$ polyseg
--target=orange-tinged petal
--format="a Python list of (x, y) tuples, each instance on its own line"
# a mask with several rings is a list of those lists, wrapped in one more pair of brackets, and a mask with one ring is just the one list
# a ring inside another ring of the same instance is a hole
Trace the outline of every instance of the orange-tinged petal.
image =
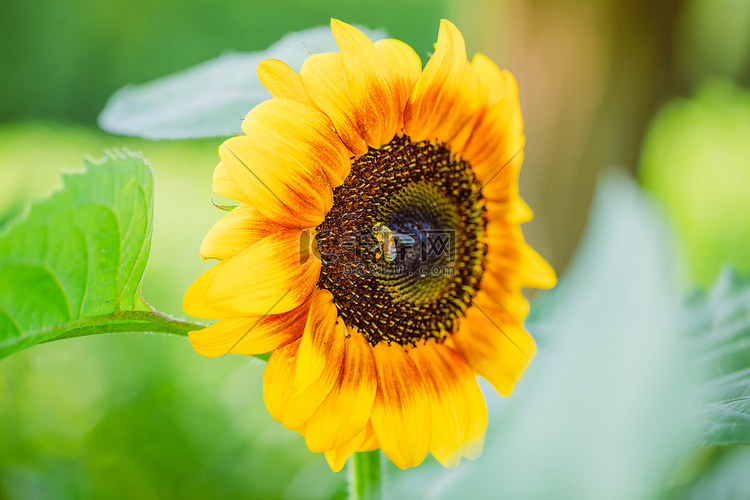
[(510, 316), (475, 298), (474, 305), (467, 310), (465, 318), (461, 321), (458, 331), (451, 336), (458, 350), (472, 368), (490, 382), (501, 395), (509, 396), (524, 373), (534, 355), (536, 347), (532, 338), (523, 328), (520, 322)]
[(260, 316), (266, 314), (278, 314), (292, 310), (302, 304), (312, 293), (319, 277), (320, 262), (306, 253), (305, 249), (300, 249), (300, 230), (285, 230), (268, 236), (229, 259), (221, 262), (202, 275), (187, 291), (183, 303), (184, 311), (197, 317), (216, 318), (243, 316)]
[(215, 169), (213, 175), (213, 184), (212, 188), (215, 193), (244, 203), (248, 203), (249, 199), (242, 191), (232, 178), (223, 162), (220, 162)]
[(333, 303), (333, 296), (328, 290), (318, 289), (313, 293), (304, 335), (298, 351), (294, 382), (296, 390), (303, 390), (311, 383), (318, 379), (322, 373), (333, 345), (335, 336), (333, 332), (338, 312), (336, 307)]
[(333, 472), (339, 472), (343, 467), (350, 456), (357, 451), (370, 451), (379, 448), (377, 439), (371, 423), (368, 423), (366, 427), (356, 436), (352, 440), (333, 450), (324, 452), (326, 459)]
[(481, 191), (484, 198), (493, 202), (507, 202), (518, 197), (518, 177), (524, 156), (523, 145), (525, 138), (521, 135), (517, 143), (510, 148), (500, 157), (482, 163), (473, 169), (482, 186)]
[(481, 122), (486, 112), (486, 109), (480, 109), (474, 116), (469, 118), (465, 125), (451, 138), (449, 144), (452, 151), (463, 159), (465, 159), (463, 152), (465, 145), (472, 135), (477, 124)]
[(348, 94), (341, 55), (337, 53), (323, 53), (312, 55), (303, 63), (300, 74), (305, 90), (316, 106), (330, 118), (338, 134), (353, 155), (360, 155), (367, 152), (367, 145), (357, 122), (354, 112), (354, 106)]
[[(523, 149), (525, 142), (525, 137), (523, 133), (523, 124), (516, 96), (515, 104), (504, 101), (487, 109), (480, 123), (475, 126), (470, 137), (461, 150), (462, 157), (466, 159), (474, 166), (479, 182), (487, 182), (491, 178), (499, 176), (490, 187), (504, 187), (509, 181), (515, 182), (520, 168), (522, 156), (518, 153)], [(504, 184), (502, 179), (507, 179)]]
[(475, 133), (478, 126), (487, 120), (488, 109), (496, 100), (496, 87), (499, 86), (501, 79), (500, 71), (494, 63), (484, 56), (480, 54), (476, 54), (470, 66), (470, 72), (474, 74), (476, 78), (476, 91), (479, 98), (478, 102), (479, 106), (477, 111), (455, 137), (451, 139), (450, 143), (452, 150), (465, 159), (469, 159), (470, 155), (465, 149), (466, 145)]
[(482, 96), (486, 104), (465, 143), (461, 146), (460, 155), (472, 164), (481, 183), (490, 183), (489, 179), (493, 179), (487, 190), (483, 190), (484, 195), (493, 199), (503, 196), (509, 185), (515, 185), (522, 158), (522, 151), (525, 141), (523, 130), (523, 123), (518, 96), (518, 86), (512, 75), (507, 71), (501, 71), (488, 58), (477, 56), (472, 64), (474, 71), (479, 77), (482, 87)]
[(331, 19), (331, 28), (341, 54), (348, 93), (352, 102), (356, 120), (367, 144), (376, 148), (390, 141), (394, 136), (401, 118), (401, 112), (398, 92), (395, 88), (398, 80), (386, 60), (367, 36), (355, 27), (336, 19)]
[(514, 77), (507, 71), (501, 71), (490, 59), (478, 53), (469, 67), (476, 77), (478, 85), (478, 94), (480, 101), (480, 108), (471, 123), (460, 132), (459, 136), (451, 141), (452, 149), (473, 165), (480, 181), (484, 181), (491, 175), (497, 163), (506, 161), (523, 146), (522, 122), (518, 97), (518, 89)]
[(478, 111), (481, 102), (477, 90), (478, 82), (475, 74), (470, 68), (467, 60), (464, 39), (454, 24), (442, 19), (435, 52), (426, 65), (420, 77), (415, 83), (406, 107), (404, 117), (404, 131), (415, 141), (438, 139), (447, 143), (456, 136)]
[(303, 432), (309, 449), (316, 452), (333, 450), (346, 444), (362, 432), (370, 418), (377, 385), (377, 374), (374, 357), (371, 347), (362, 334), (355, 329), (348, 329), (350, 335), (345, 342), (345, 351), (342, 371), (336, 384), (319, 408), (306, 423)]
[(264, 400), (267, 408), (272, 416), (290, 430), (299, 430), (326, 398), (338, 379), (341, 371), (344, 353), (345, 332), (342, 321), (330, 332), (334, 339), (325, 366), (320, 376), (300, 390), (295, 385), (295, 373), (298, 363), (299, 347), (308, 333), (304, 333), (302, 338), (275, 351), (270, 357), (264, 372), (263, 385)]
[(200, 253), (203, 260), (211, 258), (222, 260), (231, 257), (272, 233), (284, 230), (285, 228), (271, 221), (261, 214), (256, 208), (243, 204), (233, 209), (221, 218), (209, 231), (201, 244)]
[[(396, 76), (399, 93), (404, 93), (407, 98), (414, 84), (422, 73), (422, 65), (421, 60), (417, 53), (407, 44), (399, 40), (393, 39), (383, 39), (375, 42), (375, 46), (385, 59)], [(401, 103), (406, 105), (406, 98)]]
[(376, 361), (378, 385), (371, 417), (372, 424), (384, 454), (400, 468), (413, 467), (422, 462), (428, 453), (430, 444), (430, 406), (421, 376), (414, 362), (403, 348), (395, 343), (389, 346), (384, 342), (380, 342), (373, 349)]
[(312, 158), (302, 165), (288, 156), (288, 147), (283, 141), (275, 137), (247, 136), (238, 136), (225, 141), (219, 149), (220, 155), (233, 180), (242, 190), (251, 205), (255, 206), (263, 215), (277, 223), (288, 227), (303, 228), (313, 227), (321, 223), (332, 204), (332, 193), (331, 186), (326, 176)]
[(421, 74), (422, 68), (421, 60), (415, 51), (407, 44), (399, 40), (393, 39), (383, 39), (375, 42), (375, 46), (387, 61), (396, 77), (395, 83), (393, 89), (394, 97), (397, 102), (397, 108), (401, 117), (397, 130), (403, 129), (403, 113), (410, 94), (414, 84)]
[(481, 109), (483, 104), (482, 99), (477, 90), (478, 82), (475, 73), (466, 70), (461, 83), (462, 91), (457, 100), (443, 119), (439, 127), (432, 131), (432, 135), (438, 139), (448, 143), (453, 151), (460, 152), (460, 148), (466, 141), (465, 137), (471, 133), (476, 122), (476, 117), (480, 115)]
[(279, 141), (278, 147), (282, 148), (279, 155), (288, 162), (297, 164), (306, 171), (322, 170), (328, 178), (332, 186), (339, 186), (348, 175), (351, 167), (350, 153), (337, 134), (330, 119), (323, 113), (309, 105), (289, 99), (275, 98), (258, 105), (249, 112), (242, 123), (242, 129), (248, 137), (258, 137), (264, 140), (273, 138)]
[(292, 99), (306, 104), (313, 105), (305, 90), (300, 77), (287, 63), (276, 59), (265, 59), (259, 63), (256, 69), (257, 76), (261, 82), (269, 91), (273, 97)]
[(189, 337), (192, 347), (201, 355), (211, 357), (221, 356), (230, 352), (239, 354), (250, 355), (261, 354), (273, 351), (286, 345), (296, 340), (302, 335), (308, 317), (309, 301), (295, 309), (286, 313), (269, 315), (257, 317), (240, 317), (223, 319), (204, 329), (190, 332)]
[(431, 409), (431, 438), (430, 451), (437, 460), (446, 467), (454, 467), (458, 465), (463, 451), (473, 459), (481, 452), (487, 421), (487, 412), (485, 402), (473, 371), (462, 357), (448, 346), (431, 341), (410, 351), (422, 375), (427, 391)]

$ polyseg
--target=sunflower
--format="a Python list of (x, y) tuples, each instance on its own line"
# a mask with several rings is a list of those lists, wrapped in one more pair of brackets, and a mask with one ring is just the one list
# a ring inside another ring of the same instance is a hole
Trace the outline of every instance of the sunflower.
[(281, 60), (266, 59), (258, 65), (258, 76), (273, 97), (252, 109), (241, 124), (244, 134), (227, 140), (219, 147), (220, 161), (213, 174), (213, 191), (240, 202), (210, 230), (201, 246), (201, 257), (220, 261), (191, 284), (184, 298), (184, 310), (193, 316), (222, 319), (189, 335), (193, 349), (205, 356), (271, 353), (263, 377), (265, 403), (273, 418), (303, 435), (310, 450), (324, 453), (332, 470), (339, 471), (353, 452), (379, 449), (401, 469), (419, 465), (429, 452), (444, 466), (455, 467), (462, 457), (475, 458), (481, 453), (487, 421), (486, 405), (476, 375), (486, 378), (501, 395), (510, 395), (535, 353), (535, 343), (521, 325), (529, 306), (519, 290), (523, 287), (552, 287), (556, 280), (553, 269), (524, 242), (519, 226), (533, 215), (518, 195), (517, 178), (523, 155), (524, 138), (516, 81), (480, 53), (468, 63), (462, 34), (450, 21), (442, 20), (435, 51), (423, 69), (419, 56), (406, 44), (393, 38), (374, 42), (352, 26), (334, 19), (330, 25), (341, 53), (311, 54), (297, 74)]

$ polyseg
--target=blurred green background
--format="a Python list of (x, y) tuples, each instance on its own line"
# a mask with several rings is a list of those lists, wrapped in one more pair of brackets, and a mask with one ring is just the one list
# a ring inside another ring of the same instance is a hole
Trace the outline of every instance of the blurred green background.
[[(683, 290), (712, 283), (727, 263), (746, 273), (750, 265), (750, 0), (627, 1), (621, 0), (410, 1), (359, 2), (296, 0), (249, 2), (44, 0), (3, 4), (0, 33), (0, 223), (20, 212), (29, 198), (40, 197), (61, 186), (60, 171), (82, 170), (82, 155), (100, 156), (103, 148), (122, 147), (142, 151), (156, 172), (155, 225), (150, 263), (144, 279), (144, 296), (156, 309), (181, 317), (181, 293), (210, 264), (199, 261), (198, 248), (202, 237), (221, 214), (211, 206), (211, 177), (221, 139), (159, 142), (107, 135), (96, 128), (96, 117), (111, 94), (123, 85), (148, 81), (217, 56), (227, 50), (261, 50), (288, 32), (327, 23), (331, 16), (379, 29), (411, 44), (426, 62), (442, 16), (453, 20), (466, 36), (469, 53), (483, 52), (514, 73), (519, 83), (528, 144), (520, 189), (537, 218), (523, 227), (528, 240), (563, 274), (584, 230), (596, 180), (605, 167), (622, 166), (637, 176), (675, 229), (680, 244), (669, 257), (681, 263)], [(194, 353), (185, 339), (125, 335), (72, 340), (39, 346), (0, 362), (0, 498), (340, 498), (346, 495), (345, 474), (331, 474), (322, 456), (308, 453), (302, 438), (273, 421), (262, 404), (262, 365), (239, 355), (207, 360)]]

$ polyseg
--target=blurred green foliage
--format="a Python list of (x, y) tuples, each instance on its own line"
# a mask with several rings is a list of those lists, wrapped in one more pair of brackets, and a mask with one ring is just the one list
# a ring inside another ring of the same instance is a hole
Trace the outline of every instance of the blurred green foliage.
[(706, 78), (713, 77), (729, 78), (746, 82), (750, 82), (750, 3), (746, 0), (688, 0), (683, 4), (679, 37), (680, 45), (677, 52), (677, 57), (685, 77), (692, 86), (701, 85)]
[(226, 50), (244, 51), (264, 49), (287, 33), (329, 23), (331, 17), (372, 27), (386, 27), (390, 34), (409, 43), (422, 55), (432, 50), (445, 3), (440, 0), (357, 2), (343, 0), (296, 0), (232, 2), (221, 0), (150, 1), (146, 0), (96, 2), (92, 0), (44, 0), (40, 2), (5, 2), (0, 22), (0, 121), (51, 116), (93, 123), (108, 97), (117, 89), (128, 83), (139, 83), (170, 74), (219, 55)]
[(685, 244), (684, 248), (693, 276), (703, 285), (711, 284), (725, 264), (730, 263), (741, 271), (750, 271), (750, 197), (747, 192), (750, 187), (750, 92), (725, 80), (712, 80), (704, 85), (692, 99), (677, 99), (666, 105), (654, 120), (643, 146), (641, 165), (641, 176), (644, 184), (665, 207)]

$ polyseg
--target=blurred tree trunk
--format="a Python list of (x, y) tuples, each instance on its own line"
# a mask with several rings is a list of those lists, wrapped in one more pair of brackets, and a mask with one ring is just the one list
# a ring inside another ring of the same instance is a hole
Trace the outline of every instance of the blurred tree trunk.
[(675, 34), (682, 2), (638, 0), (570, 0), (563, 2), (548, 0), (483, 0), (471, 3), (455, 1), (449, 5), (449, 16), (466, 35), (469, 54), (480, 51), (492, 58), (501, 68), (510, 70), (518, 81), (526, 135), (525, 163), (521, 176), (521, 192), (537, 216), (523, 228), (531, 244), (561, 273), (573, 253), (583, 231), (597, 176), (606, 167), (616, 165), (635, 172), (642, 140), (650, 119), (678, 85), (674, 56)]

